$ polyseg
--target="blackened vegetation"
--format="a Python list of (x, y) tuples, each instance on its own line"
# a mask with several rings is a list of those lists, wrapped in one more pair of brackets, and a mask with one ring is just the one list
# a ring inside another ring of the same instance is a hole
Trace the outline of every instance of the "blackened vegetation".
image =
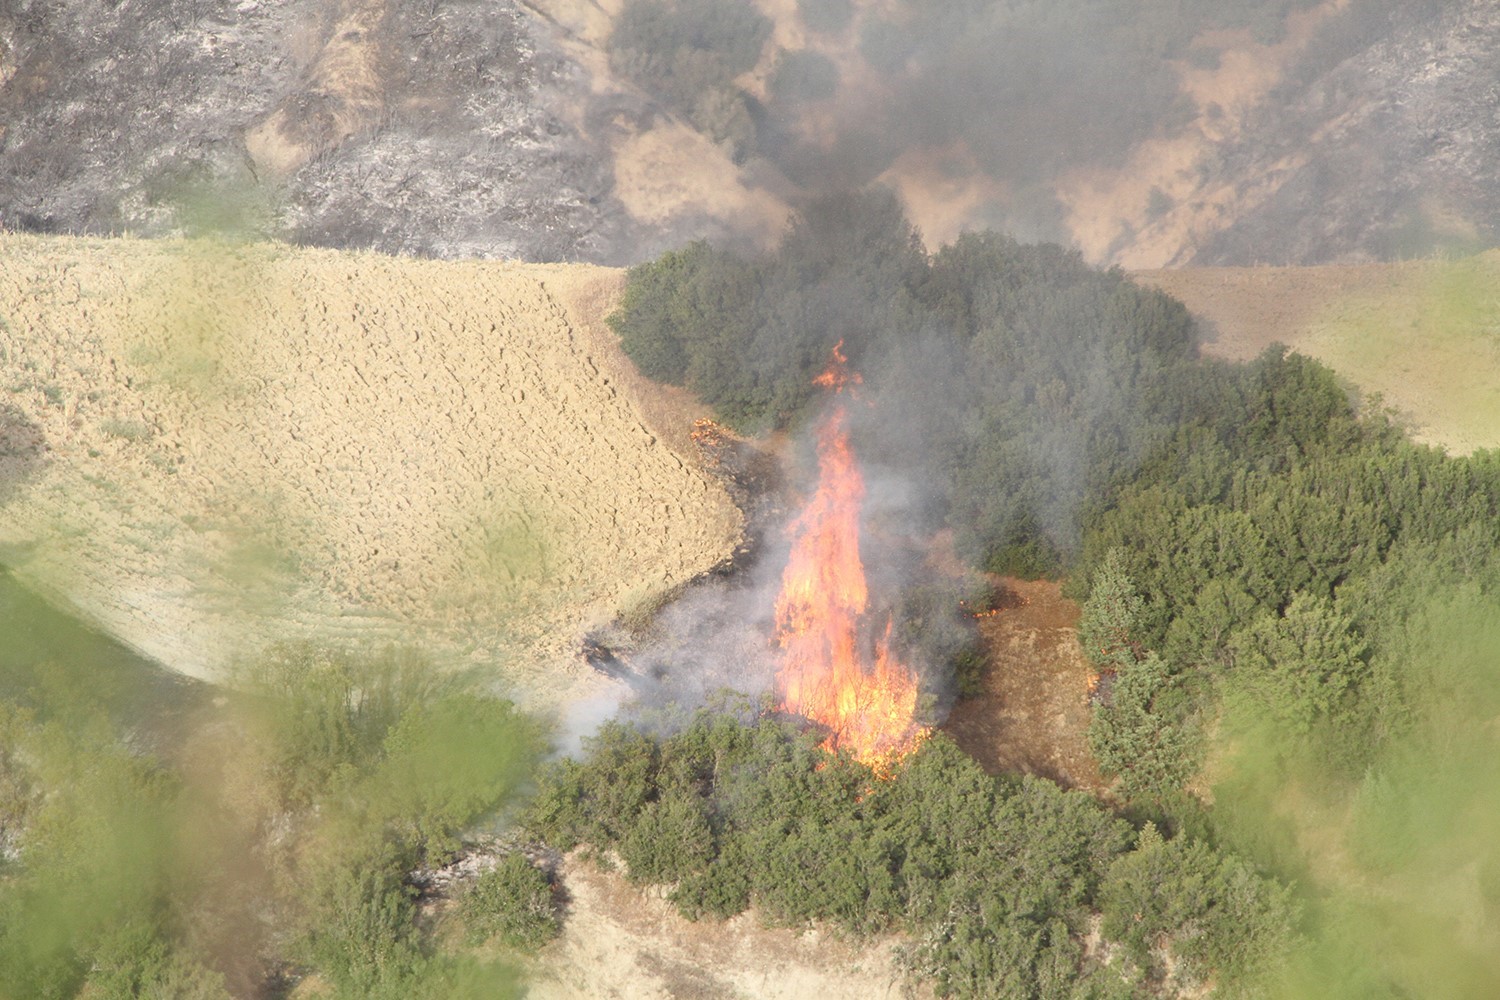
[(619, 680), (626, 680), (632, 675), (629, 666), (608, 642), (608, 637), (594, 633), (585, 636), (581, 644), (581, 653), (590, 667), (604, 676)]
[[(451, 0), (356, 5), (322, 2), (240, 4), (237, 0), (151, 0), (145, 3), (61, 3), (48, 0), (5, 0), (0, 15), (0, 226), (42, 232), (163, 234), (209, 232), (290, 239), (300, 243), (447, 257), (484, 256), (622, 261), (652, 235), (625, 232), (629, 218), (615, 196), (606, 150), (566, 122), (555, 105), (588, 97), (577, 90), (578, 69), (553, 48), (519, 3)], [(255, 151), (250, 135), (283, 112), (273, 145), (290, 157), (279, 165)]]
[(703, 466), (725, 489), (744, 518), (742, 537), (731, 557), (711, 570), (714, 575), (726, 576), (749, 569), (761, 556), (768, 534), (785, 524), (788, 485), (777, 457), (753, 442), (728, 432), (707, 418), (696, 420), (691, 436), (698, 449)]
[[(641, 885), (667, 885), (670, 898), (687, 917), (728, 917), (754, 905), (763, 920), (793, 927), (814, 919), (832, 922), (856, 934), (901, 929), (912, 938), (905, 956), (911, 972), (935, 983), (941, 995), (965, 997), (1130, 997), (1169, 980), (1163, 958), (1173, 956), (1172, 986), (1192, 985), (1214, 975), (1221, 987), (1245, 987), (1267, 959), (1285, 948), (1292, 911), (1286, 890), (1256, 875), (1246, 862), (1185, 838), (1166, 841), (1149, 825), (1139, 834), (1085, 793), (1067, 792), (1042, 779), (992, 779), (943, 735), (931, 737), (889, 780), (875, 780), (865, 766), (817, 747), (819, 736), (794, 719), (760, 717), (743, 705), (739, 711), (700, 712), (685, 720), (643, 719), (652, 731), (664, 727), (678, 734), (660, 739), (635, 726), (612, 721), (591, 740), (587, 762), (563, 760), (547, 774), (525, 822), (561, 849), (586, 843), (623, 861), (627, 878)], [(1107, 940), (1086, 940), (1101, 919)]]
[(717, 654), (709, 652), (709, 639), (733, 630), (745, 641), (748, 633), (757, 633), (753, 644), (766, 660), (772, 646), (772, 629), (768, 620), (773, 598), (763, 591), (770, 569), (760, 564), (767, 551), (778, 547), (787, 519), (788, 485), (777, 455), (705, 418), (697, 420), (691, 433), (702, 467), (725, 488), (744, 518), (740, 541), (728, 556), (693, 579), (624, 612), (618, 619), (585, 635), (579, 650), (588, 666), (604, 676), (630, 684), (644, 698), (663, 696), (662, 684), (672, 688), (668, 697), (680, 699), (687, 695), (680, 683), (683, 673), (699, 673)]

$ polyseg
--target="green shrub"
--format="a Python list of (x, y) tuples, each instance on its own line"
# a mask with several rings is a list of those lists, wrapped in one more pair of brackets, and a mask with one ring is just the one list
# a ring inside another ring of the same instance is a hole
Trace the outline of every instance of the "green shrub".
[(240, 669), (235, 679), (244, 693), (246, 707), (270, 750), (272, 776), (285, 802), (294, 806), (308, 804), (339, 780), (347, 780), (379, 759), (387, 734), (405, 712), (453, 687), (454, 679), (437, 671), (430, 662), (406, 652), (391, 650), (370, 658), (345, 651), (308, 644), (277, 645), (256, 660)]
[(1119, 778), (1119, 792), (1126, 800), (1165, 803), (1180, 794), (1185, 782), (1196, 772), (1200, 750), (1198, 733), (1185, 709), (1188, 702), (1181, 677), (1173, 674), (1165, 662), (1152, 652), (1140, 662), (1121, 668), (1115, 675), (1108, 702), (1096, 708), (1088, 730), (1089, 743), (1103, 773)]
[(525, 952), (535, 951), (557, 936), (560, 930), (552, 883), (546, 873), (534, 865), (520, 851), (506, 854), (496, 866), (479, 877), (460, 897), (460, 912), (468, 940), (476, 944), (497, 940), (508, 948)]
[(1243, 860), (1179, 836), (1167, 842), (1148, 822), (1134, 850), (1113, 861), (1100, 892), (1103, 934), (1124, 944), (1134, 961), (1158, 980), (1167, 973), (1162, 956), (1167, 954), (1178, 963), (1172, 974), (1174, 987), (1192, 989), (1214, 974), (1219, 977), (1221, 990), (1284, 962), (1291, 946), (1296, 912), (1288, 890), (1256, 874)]
[(414, 892), (404, 881), (400, 867), (378, 854), (354, 859), (316, 874), (308, 885), (313, 902), (305, 918), (305, 954), (311, 965), (327, 977), (343, 997), (384, 995), (417, 975), (425, 959), (415, 924)]

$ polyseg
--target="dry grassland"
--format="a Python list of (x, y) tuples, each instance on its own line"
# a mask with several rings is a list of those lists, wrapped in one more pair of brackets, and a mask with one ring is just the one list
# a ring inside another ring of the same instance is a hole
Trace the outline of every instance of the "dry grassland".
[(1134, 272), (1134, 279), (1162, 289), (1182, 301), (1206, 323), (1204, 350), (1210, 355), (1237, 360), (1251, 358), (1276, 341), (1323, 362), (1352, 383), (1367, 398), (1376, 393), (1419, 440), (1459, 454), (1500, 446), (1500, 251), (1462, 260), (1312, 267), (1199, 268)]
[(589, 688), (593, 678), (575, 653), (578, 633), (709, 568), (732, 551), (740, 530), (740, 514), (686, 446), (686, 412), (654, 399), (647, 417), (633, 374), (600, 317), (622, 282), (621, 272), (589, 267), (426, 261), (266, 245), (0, 236), (0, 410), (14, 454), (0, 463), (11, 474), (0, 513), (0, 555), (26, 580), (154, 658), (185, 673), (211, 677), (271, 640), (422, 645), (443, 663), (495, 664), (527, 704), (556, 705)]

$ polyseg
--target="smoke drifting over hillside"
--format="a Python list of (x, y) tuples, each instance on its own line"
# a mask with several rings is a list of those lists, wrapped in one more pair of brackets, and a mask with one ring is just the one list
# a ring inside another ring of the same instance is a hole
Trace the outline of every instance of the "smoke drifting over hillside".
[[(836, 37), (811, 31), (794, 55), (840, 67), (841, 84), (822, 98), (768, 86), (761, 149), (806, 191), (881, 180), (898, 188), (930, 242), (948, 241), (962, 228), (999, 227), (1023, 237), (1077, 243), (1093, 261), (1139, 267), (1202, 263), (1306, 263), (1400, 257), (1494, 244), (1497, 228), (1496, 184), (1479, 161), (1500, 139), (1480, 105), (1493, 106), (1478, 66), (1500, 41), (1500, 25), (1491, 6), (1455, 0), (1416, 3), (1273, 0), (1233, 4), (1133, 3), (911, 3), (862, 8)], [(821, 4), (804, 2), (803, 19)]]
[(433, 255), (635, 262), (699, 236), (769, 246), (787, 215), (808, 197), (878, 181), (896, 189), (932, 246), (985, 226), (1078, 245), (1091, 261), (1145, 267), (1195, 263), (1302, 263), (1406, 257), (1493, 245), (1500, 228), (1499, 142), (1487, 65), (1500, 40), (1500, 15), (1485, 0), (1247, 0), (1235, 3), (964, 2), (803, 0), (793, 5), (734, 0), (629, 0), (613, 17), (583, 2), (312, 0), (254, 3), (142, 0), (118, 7), (20, 0), (0, 13), (0, 226), (43, 231), (160, 233), (235, 225), (301, 242)]

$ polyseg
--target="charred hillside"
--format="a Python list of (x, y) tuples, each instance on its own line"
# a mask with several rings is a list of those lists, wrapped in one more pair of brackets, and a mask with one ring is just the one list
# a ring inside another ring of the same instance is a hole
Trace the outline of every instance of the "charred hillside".
[(1483, 0), (1407, 4), (1392, 11), (1390, 18), (1349, 24), (1343, 37), (1334, 34), (1315, 44), (1298, 73), (1267, 101), (1240, 138), (1221, 150), (1218, 183), (1242, 189), (1268, 177), (1271, 193), (1182, 257), (1194, 265), (1305, 264), (1412, 258), (1440, 251), (1471, 252), (1500, 242), (1500, 116), (1500, 82), (1495, 74), (1500, 51), (1500, 8)]
[(585, 129), (587, 78), (549, 39), (543, 23), (512, 2), (365, 0), (127, 0), (117, 3), (21, 1), (0, 6), (0, 227), (47, 232), (156, 234), (200, 227), (243, 227), (304, 243), (442, 256), (499, 256), (546, 260), (618, 261), (649, 234), (625, 226), (605, 149)]
[(698, 237), (771, 246), (792, 207), (833, 191), (879, 184), (896, 190), (931, 248), (979, 227), (1078, 245), (1087, 260), (1136, 268), (1387, 260), (1486, 248), (1500, 241), (1495, 65), (1500, 15), (1486, 0), (1259, 0), (1231, 6), (1061, 1), (1049, 5), (640, 0), (600, 6), (588, 0), (195, 0), (17, 0), (0, 8), (0, 227), (49, 232), (158, 234), (237, 225), (300, 243), (421, 254), (634, 263)]

